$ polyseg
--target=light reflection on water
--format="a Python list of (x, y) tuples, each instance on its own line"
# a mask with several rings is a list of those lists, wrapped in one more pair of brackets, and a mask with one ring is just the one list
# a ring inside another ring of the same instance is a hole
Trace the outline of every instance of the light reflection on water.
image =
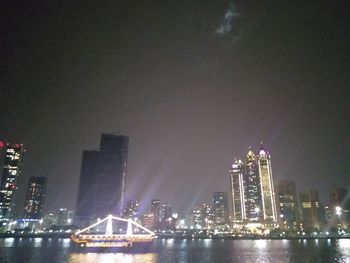
[(350, 262), (350, 244), (350, 239), (340, 239), (338, 245), (339, 245), (339, 249), (342, 254), (347, 255), (349, 256), (348, 261), (346, 262)]
[(134, 263), (153, 263), (157, 262), (157, 254), (153, 253), (139, 254), (135, 254), (111, 253), (71, 253), (69, 259), (69, 263), (109, 263), (113, 262)]
[(41, 247), (43, 239), (41, 238), (35, 238), (33, 239), (34, 245), (34, 247)]
[(276, 240), (246, 240), (176, 239), (160, 239), (156, 240), (149, 250), (137, 254), (127, 253), (117, 253), (117, 251), (108, 251), (104, 253), (89, 253), (77, 247), (69, 239), (23, 238), (0, 238), (0, 262), (20, 263), (24, 262), (29, 263), (44, 263), (48, 262), (71, 263), (78, 263), (82, 262), (91, 263), (123, 262), (128, 263), (170, 263), (175, 262), (184, 263), (199, 262), (208, 263), (223, 262), (227, 263), (242, 262), (262, 262), (269, 263), (282, 262), (295, 263), (306, 262), (310, 263), (329, 262), (339, 262), (350, 263), (350, 239), (330, 239)]
[(13, 238), (5, 238), (4, 241), (4, 246), (7, 247), (12, 247), (15, 239)]

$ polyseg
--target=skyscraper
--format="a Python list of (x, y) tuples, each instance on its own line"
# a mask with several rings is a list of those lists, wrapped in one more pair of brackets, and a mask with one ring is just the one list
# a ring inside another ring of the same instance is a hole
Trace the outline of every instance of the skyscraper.
[(213, 195), (213, 206), (212, 204), (214, 219), (214, 223), (217, 230), (221, 230), (223, 231), (228, 229), (229, 227), (229, 220), (228, 222), (229, 217), (228, 204), (227, 193), (225, 192), (214, 192)]
[(47, 181), (47, 177), (30, 177), (28, 184), (27, 192), (26, 196), (24, 212), (24, 218), (29, 219), (41, 219), (43, 210), (44, 203), (46, 192)]
[(0, 219), (10, 219), (13, 215), (14, 201), (18, 183), (18, 179), (21, 173), (22, 169), (23, 157), (25, 150), (23, 144), (13, 144), (7, 143), (4, 147), (5, 151), (4, 153), (3, 172), (1, 180), (0, 189)]
[(262, 214), (261, 215), (262, 210), (261, 197), (261, 189), (259, 172), (256, 157), (252, 150), (249, 150), (246, 157), (245, 170), (244, 183), (246, 203), (245, 204), (246, 218), (250, 221), (256, 221), (260, 219)]
[(99, 151), (94, 150), (92, 151), (83, 151), (79, 187), (76, 210), (76, 222), (80, 224), (88, 224), (93, 216), (93, 206), (95, 198), (96, 193), (95, 188), (97, 176), (97, 172), (99, 157)]
[(88, 219), (94, 217), (103, 217), (109, 214), (116, 214), (121, 215), (123, 203), (127, 170), (128, 148), (129, 138), (123, 135), (107, 134), (101, 134), (100, 151), (84, 151), (83, 156), (81, 170), (77, 208), (76, 219)]
[(278, 184), (277, 189), (277, 195), (279, 206), (279, 211), (283, 225), (293, 228), (297, 228), (298, 216), (298, 206), (296, 190), (295, 182), (291, 181), (283, 181)]
[(161, 225), (162, 218), (161, 217), (161, 203), (159, 199), (153, 199), (151, 202), (151, 212), (154, 216), (154, 228), (156, 229), (160, 229)]
[(94, 210), (95, 215), (100, 216), (104, 216), (108, 214), (117, 214), (121, 215), (122, 211), (123, 202), (127, 169), (128, 149), (129, 138), (123, 135), (107, 134), (102, 134), (101, 137), (100, 152), (96, 182), (96, 192)]
[(245, 219), (246, 219), (245, 204), (244, 181), (244, 165), (242, 161), (240, 160), (235, 159), (229, 171), (230, 176), (231, 188), (232, 209), (233, 217), (233, 223), (236, 224), (242, 224)]
[(277, 215), (275, 199), (274, 186), (272, 174), (271, 161), (271, 157), (267, 151), (266, 151), (262, 145), (257, 156), (259, 170), (262, 199), (262, 216), (265, 221), (273, 222), (277, 222)]

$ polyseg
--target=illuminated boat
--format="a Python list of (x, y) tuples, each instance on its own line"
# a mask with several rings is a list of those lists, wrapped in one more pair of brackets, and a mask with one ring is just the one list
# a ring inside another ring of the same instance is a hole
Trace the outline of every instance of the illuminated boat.
[[(128, 248), (144, 246), (150, 245), (157, 237), (155, 233), (142, 226), (133, 220), (116, 217), (110, 215), (105, 218), (90, 226), (78, 231), (71, 236), (72, 241), (73, 241), (81, 247), (92, 248)], [(127, 223), (127, 228), (125, 233), (118, 230), (118, 234), (113, 232), (113, 225), (112, 220)], [(105, 234), (95, 233), (91, 230), (95, 229), (98, 225), (102, 224), (107, 222)]]

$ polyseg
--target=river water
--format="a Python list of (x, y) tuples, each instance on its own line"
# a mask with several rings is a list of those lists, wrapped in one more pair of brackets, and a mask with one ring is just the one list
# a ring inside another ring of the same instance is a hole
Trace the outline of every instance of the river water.
[(350, 263), (350, 239), (341, 239), (337, 240), (331, 239), (291, 240), (208, 240), (210, 239), (199, 240), (158, 239), (147, 252), (134, 254), (132, 253), (89, 253), (76, 248), (69, 239), (33, 238), (5, 238), (0, 240), (0, 263), (12, 262), (21, 263), (78, 263), (82, 262), (87, 263), (104, 263), (115, 262), (138, 263), (166, 263), (179, 262), (183, 263), (216, 262), (220, 263), (231, 262), (251, 262), (268, 263), (272, 262), (281, 263), (289, 262), (293, 263), (334, 262), (343, 262)]

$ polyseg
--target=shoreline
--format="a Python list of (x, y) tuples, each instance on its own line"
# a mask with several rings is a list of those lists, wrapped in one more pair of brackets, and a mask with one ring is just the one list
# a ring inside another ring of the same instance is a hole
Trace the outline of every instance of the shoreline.
[[(202, 240), (206, 239), (217, 240), (302, 240), (325, 239), (350, 239), (350, 236), (291, 236), (233, 236), (227, 235), (223, 236), (217, 235), (210, 236), (202, 235), (197, 235), (193, 236), (189, 235), (169, 235), (159, 234), (157, 239), (166, 239), (189, 240)], [(18, 239), (23, 238), (27, 239), (32, 238), (43, 238), (47, 239), (52, 238), (56, 239), (63, 238), (70, 238), (72, 233), (46, 233), (28, 234), (0, 233), (0, 239), (10, 238), (14, 238)]]

